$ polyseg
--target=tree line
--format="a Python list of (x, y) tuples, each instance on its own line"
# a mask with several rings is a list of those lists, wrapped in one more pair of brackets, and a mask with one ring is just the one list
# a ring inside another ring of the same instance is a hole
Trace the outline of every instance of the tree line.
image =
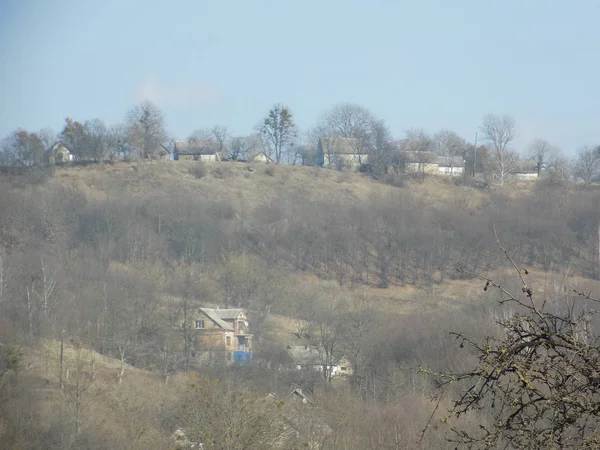
[[(368, 161), (370, 169), (377, 174), (385, 174), (390, 167), (398, 164), (399, 155), (407, 151), (421, 155), (424, 163), (429, 153), (447, 157), (461, 157), (465, 162), (467, 174), (483, 173), (498, 184), (503, 185), (514, 171), (524, 168), (524, 161), (540, 175), (544, 172), (560, 178), (572, 177), (586, 185), (598, 180), (600, 173), (600, 147), (587, 145), (578, 149), (572, 158), (566, 158), (558, 148), (542, 138), (535, 139), (519, 151), (514, 146), (518, 133), (516, 122), (511, 116), (490, 114), (484, 117), (478, 132), (480, 142), (471, 143), (451, 130), (444, 129), (431, 134), (421, 129), (408, 129), (402, 137), (395, 138), (385, 121), (363, 106), (347, 103), (340, 103), (323, 113), (315, 126), (307, 130), (299, 130), (290, 107), (279, 104), (274, 105), (249, 135), (236, 135), (226, 126), (220, 125), (194, 130), (185, 141), (213, 148), (224, 159), (244, 161), (262, 151), (276, 163), (314, 165), (317, 161), (317, 142), (320, 137), (349, 137), (354, 154), (358, 155), (359, 163)], [(173, 152), (175, 139), (168, 131), (164, 114), (156, 105), (147, 101), (133, 107), (125, 116), (123, 123), (109, 126), (99, 119), (79, 121), (68, 118), (59, 134), (45, 128), (38, 132), (17, 129), (2, 140), (0, 147), (0, 165), (40, 165), (48, 162), (55, 143), (60, 142), (72, 153), (75, 159), (83, 161), (109, 159), (154, 159), (164, 150)]]

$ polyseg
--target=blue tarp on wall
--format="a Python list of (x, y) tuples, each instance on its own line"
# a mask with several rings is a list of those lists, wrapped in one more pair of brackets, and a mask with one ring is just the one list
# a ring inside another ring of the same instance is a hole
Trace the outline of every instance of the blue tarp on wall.
[(239, 351), (234, 351), (233, 354), (233, 362), (236, 364), (246, 364), (252, 361), (252, 354), (251, 352)]

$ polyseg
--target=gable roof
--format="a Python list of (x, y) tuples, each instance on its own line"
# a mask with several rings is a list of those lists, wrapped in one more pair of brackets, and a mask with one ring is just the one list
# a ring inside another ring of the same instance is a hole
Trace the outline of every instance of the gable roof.
[(218, 317), (219, 317), (224, 320), (230, 320), (237, 319), (239, 315), (243, 313), (243, 309), (218, 309), (214, 310)]
[(227, 323), (217, 314), (217, 310), (210, 308), (200, 308), (198, 309), (214, 322), (217, 326), (226, 331), (234, 331), (233, 327)]
[(320, 137), (319, 140), (319, 146), (323, 153), (334, 154), (358, 154), (357, 150), (361, 147), (358, 139), (354, 138), (336, 137)]
[(213, 155), (218, 153), (215, 145), (207, 142), (197, 142), (179, 141), (175, 141), (175, 147), (174, 152), (180, 155)]
[(248, 162), (252, 162), (258, 160), (256, 159), (262, 156), (263, 156), (266, 161), (269, 162), (273, 162), (273, 159), (263, 151), (259, 151), (247, 159)]
[(162, 143), (158, 145), (160, 146), (159, 147), (157, 153), (160, 154), (164, 155), (169, 154), (171, 153), (169, 149), (163, 144)]

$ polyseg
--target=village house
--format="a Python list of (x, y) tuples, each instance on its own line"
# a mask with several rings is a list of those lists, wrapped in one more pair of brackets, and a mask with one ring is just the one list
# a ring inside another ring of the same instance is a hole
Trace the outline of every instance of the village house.
[(161, 144), (160, 144), (156, 151), (154, 152), (155, 156), (158, 160), (169, 160), (171, 156), (171, 152), (169, 150), (165, 145)]
[(404, 171), (407, 173), (422, 173), (430, 175), (451, 176), (462, 176), (465, 172), (465, 162), (463, 158), (459, 156), (455, 157), (442, 157), (437, 155), (432, 152), (418, 152), (401, 152), (400, 159), (404, 165)]
[(59, 142), (54, 144), (51, 148), (48, 153), (48, 162), (51, 164), (60, 164), (70, 162), (74, 160), (74, 155), (61, 143)]
[[(326, 362), (323, 349), (318, 347), (306, 345), (301, 345), (297, 346), (287, 346), (287, 352), (292, 362), (293, 366), (296, 370), (312, 370), (322, 372)], [(341, 376), (348, 376), (352, 374), (352, 370), (349, 361), (343, 357), (339, 357), (332, 361), (329, 365), (330, 372), (332, 377)]]
[(247, 159), (248, 164), (249, 163), (262, 163), (269, 164), (274, 162), (272, 158), (267, 155), (264, 151), (259, 151)]
[(173, 157), (174, 161), (182, 160), (186, 160), (206, 162), (217, 162), (221, 160), (219, 153), (215, 145), (209, 142), (205, 143), (201, 142), (175, 141)]
[(315, 161), (316, 165), (328, 168), (332, 168), (340, 170), (351, 170), (356, 171), (360, 170), (361, 166), (367, 164), (368, 160), (367, 152), (364, 143), (360, 140), (355, 138), (333, 137), (319, 137)]
[(252, 360), (252, 335), (249, 331), (246, 313), (241, 309), (217, 309), (201, 307), (197, 310), (192, 323), (195, 333), (194, 346), (197, 350), (197, 357), (206, 357), (213, 359), (223, 358), (227, 363), (245, 363)]

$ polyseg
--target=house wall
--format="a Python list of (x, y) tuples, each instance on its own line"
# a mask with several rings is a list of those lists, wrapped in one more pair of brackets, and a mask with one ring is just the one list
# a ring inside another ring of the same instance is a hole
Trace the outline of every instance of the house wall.
[(358, 170), (361, 164), (366, 164), (368, 160), (368, 155), (350, 154), (324, 154), (323, 161), (324, 161), (323, 165), (326, 167), (335, 168), (342, 166), (342, 168), (347, 168), (353, 170)]
[(522, 173), (517, 173), (515, 174), (515, 178), (519, 180), (529, 181), (533, 181), (537, 179), (539, 177), (538, 176), (537, 172), (524, 172)]
[(459, 176), (463, 175), (464, 171), (464, 167), (455, 167), (439, 166), (438, 169), (438, 173), (439, 175), (452, 176)]
[(250, 162), (255, 163), (265, 163), (269, 162), (269, 161), (268, 157), (264, 154), (262, 153), (260, 153), (251, 158)]
[(423, 172), (427, 174), (434, 175), (438, 174), (439, 169), (439, 165), (436, 163), (425, 163), (411, 162), (405, 164), (405, 169), (406, 173), (423, 173)]
[[(212, 351), (218, 350), (223, 351), (232, 351), (237, 350), (237, 337), (231, 332), (220, 330), (194, 330), (195, 332), (194, 341), (196, 349)], [(227, 345), (227, 337), (230, 337), (230, 345)]]
[(192, 155), (184, 154), (186, 155), (176, 154), (174, 159), (176, 160), (185, 161), (193, 161), (212, 162), (216, 162), (218, 157), (214, 154), (208, 155)]

